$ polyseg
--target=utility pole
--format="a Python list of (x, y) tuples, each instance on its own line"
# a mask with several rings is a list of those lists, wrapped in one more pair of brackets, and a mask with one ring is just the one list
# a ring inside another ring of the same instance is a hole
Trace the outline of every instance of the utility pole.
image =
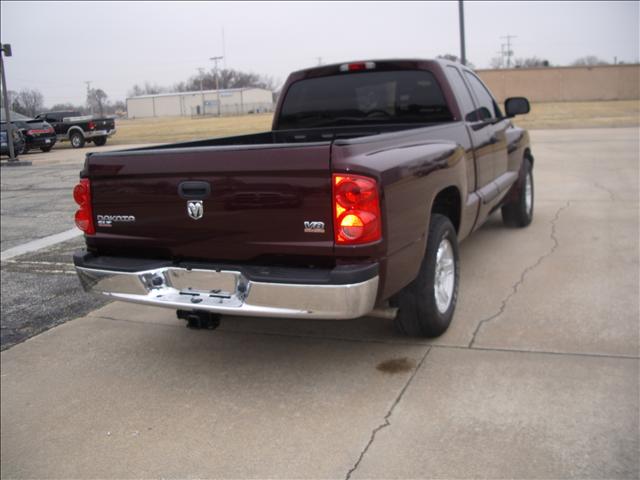
[(205, 104), (203, 88), (203, 84), (204, 68), (200, 67), (198, 70), (200, 74), (200, 83), (201, 99), (201, 103), (202, 109), (201, 113), (204, 117), (205, 111)]
[(506, 39), (506, 44), (507, 48), (506, 52), (507, 62), (507, 68), (511, 68), (511, 57), (513, 56), (513, 52), (511, 49), (511, 39), (513, 38), (517, 38), (517, 36), (508, 34), (505, 36), (499, 37), (505, 39)]
[(7, 138), (9, 149), (9, 161), (16, 161), (13, 139), (13, 126), (11, 122), (10, 112), (6, 82), (4, 63), (4, 56), (10, 56), (12, 55), (10, 43), (4, 45), (0, 44), (1, 49), (0, 56), (0, 64), (2, 72), (2, 91), (5, 114), (5, 120), (7, 124)]
[(226, 47), (225, 46), (225, 31), (223, 26), (222, 31), (222, 55), (224, 60), (223, 65), (224, 69), (228, 68), (227, 67)]
[(6, 78), (4, 62), (4, 57), (11, 57), (12, 53), (11, 44), (0, 44), (0, 65), (2, 85), (2, 95), (4, 106), (6, 125), (7, 123), (7, 141), (9, 148), (9, 161), (2, 165), (15, 166), (29, 166), (33, 163), (29, 161), (19, 161), (15, 154), (15, 146), (13, 142), (13, 135), (14, 127), (11, 118), (8, 97), (8, 90), (6, 82)]
[(215, 57), (210, 57), (210, 60), (214, 62), (214, 68), (215, 80), (217, 99), (217, 105), (218, 117), (222, 116), (221, 115), (220, 95), (219, 84), (218, 65), (218, 61), (223, 59), (225, 57), (221, 56), (213, 56)]
[(316, 58), (318, 62), (318, 66), (321, 66), (322, 64), (322, 58), (323, 57), (320, 56), (316, 57)]
[(466, 60), (465, 32), (464, 23), (464, 11), (463, 0), (459, 0), (459, 20), (460, 40), (460, 44), (461, 54), (460, 58), (463, 65), (466, 65), (467, 61)]
[(500, 51), (496, 53), (500, 54), (500, 67), (498, 68), (504, 68), (505, 50), (505, 48), (506, 44), (501, 44), (501, 51)]
[(86, 81), (83, 83), (86, 83), (87, 87), (87, 100), (86, 100), (89, 106), (90, 111), (93, 116), (93, 105), (90, 99), (91, 90), (90, 86), (91, 86), (92, 81)]

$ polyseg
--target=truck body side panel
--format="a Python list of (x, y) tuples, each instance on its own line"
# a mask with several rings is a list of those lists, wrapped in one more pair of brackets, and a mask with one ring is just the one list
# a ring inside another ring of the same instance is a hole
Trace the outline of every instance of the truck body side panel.
[(410, 130), (401, 133), (335, 142), (333, 153), (333, 171), (351, 171), (372, 176), (378, 179), (382, 189), (383, 217), (383, 243), (367, 247), (336, 247), (336, 258), (346, 258), (365, 255), (381, 258), (381, 273), (383, 289), (379, 293), (379, 299), (387, 298), (412, 281), (416, 276), (425, 250), (431, 209), (436, 195), (447, 187), (454, 187), (460, 195), (461, 219), (457, 229), (463, 239), (473, 227), (477, 213), (477, 202), (468, 202), (467, 168), (473, 168), (473, 152), (466, 126), (461, 122)]

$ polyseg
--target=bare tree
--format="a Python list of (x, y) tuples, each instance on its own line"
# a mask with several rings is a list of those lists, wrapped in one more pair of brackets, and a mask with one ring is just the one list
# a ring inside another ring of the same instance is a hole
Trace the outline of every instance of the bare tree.
[(15, 95), (13, 100), (11, 103), (12, 110), (21, 114), (32, 117), (44, 110), (43, 106), (44, 100), (42, 93), (40, 91), (33, 89), (23, 89)]
[(503, 68), (503, 58), (501, 57), (493, 57), (490, 62), (490, 67), (493, 69), (498, 69)]
[(168, 89), (146, 81), (143, 86), (136, 84), (131, 88), (127, 94), (128, 97), (132, 97), (144, 95), (155, 94), (163, 93), (168, 91)]
[(138, 96), (143, 95), (143, 89), (137, 84), (136, 84), (128, 91), (127, 96), (130, 97), (134, 97)]
[(99, 112), (100, 116), (104, 116), (104, 110), (107, 103), (107, 99), (108, 95), (101, 89), (90, 89), (89, 94), (88, 103), (92, 110), (96, 108)]
[[(17, 92), (12, 90), (8, 90), (7, 93), (8, 101), (10, 108), (14, 108), (12, 106), (15, 99), (17, 98), (18, 94)], [(4, 107), (4, 98), (1, 94), (0, 97), (0, 106)]]
[(545, 59), (541, 59), (535, 56), (533, 57), (523, 58), (519, 58), (515, 60), (515, 68), (533, 68), (550, 67), (551, 63)]
[(110, 107), (113, 111), (111, 113), (119, 114), (123, 114), (127, 110), (126, 103), (123, 101), (119, 100), (114, 102), (113, 103)]
[(154, 94), (165, 93), (167, 89), (164, 87), (159, 86), (156, 84), (152, 84), (148, 82), (145, 82), (144, 87), (144, 94)]
[[(218, 73), (219, 87), (222, 89), (254, 87), (275, 91), (280, 83), (280, 81), (271, 77), (250, 72), (244, 72), (232, 69), (220, 69)], [(194, 75), (187, 80), (175, 84), (170, 88), (161, 87), (157, 85), (151, 85), (147, 83), (142, 87), (136, 84), (129, 92), (130, 97), (139, 95), (161, 93), (169, 91), (180, 92), (200, 91), (200, 83), (202, 79), (202, 88), (206, 90), (213, 90), (216, 86), (215, 72), (213, 69), (201, 75)]]
[(589, 55), (587, 56), (581, 57), (575, 60), (572, 64), (574, 66), (586, 66), (603, 65), (607, 65), (610, 63), (594, 55)]
[(49, 107), (49, 111), (77, 111), (82, 113), (86, 112), (86, 107), (79, 106), (77, 105), (73, 105), (72, 103), (66, 102), (68, 103), (60, 103), (53, 105), (50, 109)]

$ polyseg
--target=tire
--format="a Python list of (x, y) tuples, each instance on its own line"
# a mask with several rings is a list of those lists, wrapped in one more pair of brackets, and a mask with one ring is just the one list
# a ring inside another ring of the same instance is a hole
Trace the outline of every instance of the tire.
[(41, 147), (40, 150), (45, 153), (49, 152), (50, 150), (51, 152), (52, 146), (47, 146), (49, 147)]
[(82, 133), (78, 132), (79, 131), (74, 131), (69, 135), (69, 139), (73, 148), (80, 148), (84, 147), (85, 143), (85, 139)]
[[(391, 300), (391, 305), (399, 308), (394, 322), (394, 328), (401, 334), (418, 337), (436, 337), (442, 335), (448, 328), (453, 317), (457, 301), (459, 285), (459, 260), (457, 236), (455, 228), (448, 218), (439, 214), (433, 214), (430, 225), (426, 251), (416, 279), (397, 294)], [(450, 294), (437, 298), (439, 293), (446, 293)]]
[(96, 137), (93, 139), (93, 143), (97, 146), (101, 146), (105, 145), (107, 141), (107, 137), (103, 136), (101, 137)]
[(518, 196), (513, 200), (502, 207), (501, 211), (504, 224), (513, 227), (525, 227), (532, 223), (534, 207), (534, 188), (532, 166), (530, 159), (524, 158), (524, 175), (518, 181)]

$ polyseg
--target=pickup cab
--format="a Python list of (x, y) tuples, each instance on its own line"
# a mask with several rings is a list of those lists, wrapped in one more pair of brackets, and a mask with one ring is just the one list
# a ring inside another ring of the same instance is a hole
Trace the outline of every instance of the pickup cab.
[(83, 115), (79, 112), (75, 111), (52, 111), (50, 112), (38, 114), (35, 118), (41, 121), (45, 121), (51, 125), (55, 131), (56, 135), (58, 141), (69, 141), (73, 148), (82, 148), (88, 142), (92, 142), (97, 146), (102, 146), (106, 144), (108, 137), (112, 136), (116, 131), (114, 118), (96, 118), (91, 115)]
[(398, 331), (413, 336), (440, 336), (449, 326), (456, 306), (459, 281), (458, 243), (480, 227), (491, 213), (499, 209), (507, 226), (525, 227), (533, 220), (533, 158), (527, 132), (513, 124), (512, 117), (529, 111), (529, 102), (522, 97), (506, 99), (504, 114), (487, 88), (469, 68), (444, 60), (377, 60), (322, 66), (292, 73), (286, 81), (269, 132), (117, 151), (88, 154), (73, 195), (79, 207), (74, 220), (86, 237), (86, 249), (74, 255), (75, 268), (85, 290), (120, 300), (175, 309), (189, 322), (221, 315), (332, 319), (349, 319), (367, 315), (392, 318)]

